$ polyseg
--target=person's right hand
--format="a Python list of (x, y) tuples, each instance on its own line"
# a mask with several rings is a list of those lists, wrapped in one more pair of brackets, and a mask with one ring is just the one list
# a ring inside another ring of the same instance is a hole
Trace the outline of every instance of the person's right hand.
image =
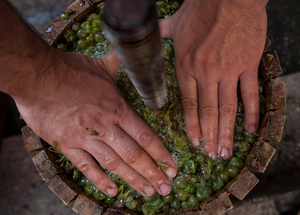
[[(109, 196), (115, 196), (118, 192), (117, 186), (103, 171), (100, 167), (107, 169), (124, 180), (129, 185), (143, 195), (150, 196), (157, 192), (164, 196), (171, 192), (172, 186), (166, 175), (170, 178), (176, 177), (177, 167), (170, 154), (158, 137), (138, 115), (125, 99), (115, 84), (115, 75), (120, 63), (114, 52), (101, 59), (94, 59), (81, 55), (60, 52), (59, 50), (49, 49), (55, 57), (49, 54), (49, 59), (45, 60), (44, 65), (51, 65), (42, 70), (30, 75), (23, 87), (20, 86), (22, 93), (15, 91), (12, 95), (23, 118), (26, 122), (39, 136), (52, 145), (57, 142), (61, 152), (68, 157), (73, 164), (101, 190)], [(157, 166), (158, 162), (166, 162), (169, 166), (163, 173)]]

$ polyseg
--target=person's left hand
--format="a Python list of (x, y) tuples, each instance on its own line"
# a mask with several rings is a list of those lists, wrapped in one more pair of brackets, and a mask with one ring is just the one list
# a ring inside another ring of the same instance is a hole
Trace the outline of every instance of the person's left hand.
[(188, 134), (194, 146), (198, 146), (202, 137), (204, 148), (212, 159), (216, 159), (218, 155), (225, 159), (231, 158), (233, 151), (233, 137), (234, 125), (237, 107), (237, 85), (240, 81), (241, 93), (244, 106), (245, 128), (250, 133), (256, 132), (258, 128), (259, 118), (258, 68), (266, 40), (267, 18), (265, 7), (267, 1), (254, 0), (242, 1), (213, 0), (209, 1), (201, 0), (186, 0), (181, 7), (173, 16), (166, 19), (160, 20), (161, 36), (173, 39), (175, 51), (176, 72), (180, 93), (183, 112)]

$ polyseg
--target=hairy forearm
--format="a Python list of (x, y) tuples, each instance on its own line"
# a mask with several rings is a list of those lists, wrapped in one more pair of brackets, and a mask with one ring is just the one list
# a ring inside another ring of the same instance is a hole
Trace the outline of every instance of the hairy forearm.
[(5, 0), (0, 0), (0, 57), (0, 90), (13, 96), (22, 96), (22, 94), (26, 94), (30, 87), (34, 88), (34, 83), (36, 83), (44, 76), (42, 74), (50, 64), (51, 60), (45, 60), (53, 55), (50, 46), (44, 42), (42, 38), (29, 27), (10, 4)]

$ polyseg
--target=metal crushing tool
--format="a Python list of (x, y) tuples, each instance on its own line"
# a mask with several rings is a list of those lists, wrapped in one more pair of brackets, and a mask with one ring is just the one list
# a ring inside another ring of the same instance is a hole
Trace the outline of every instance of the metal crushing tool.
[(146, 105), (152, 108), (159, 109), (167, 102), (167, 88), (166, 77), (164, 69), (164, 59), (161, 39), (160, 37), (158, 21), (158, 17), (154, 0), (108, 0), (105, 4), (105, 8), (103, 12), (102, 17), (105, 34), (108, 40), (113, 46), (122, 63), (125, 67), (130, 78)]

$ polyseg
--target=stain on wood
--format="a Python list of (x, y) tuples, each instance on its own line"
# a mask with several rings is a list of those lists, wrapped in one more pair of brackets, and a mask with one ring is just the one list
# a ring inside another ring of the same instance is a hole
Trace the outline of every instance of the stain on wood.
[(256, 172), (263, 173), (266, 169), (276, 150), (270, 145), (261, 140), (256, 142), (255, 142), (247, 157), (245, 161), (245, 166), (248, 167), (251, 172)]

